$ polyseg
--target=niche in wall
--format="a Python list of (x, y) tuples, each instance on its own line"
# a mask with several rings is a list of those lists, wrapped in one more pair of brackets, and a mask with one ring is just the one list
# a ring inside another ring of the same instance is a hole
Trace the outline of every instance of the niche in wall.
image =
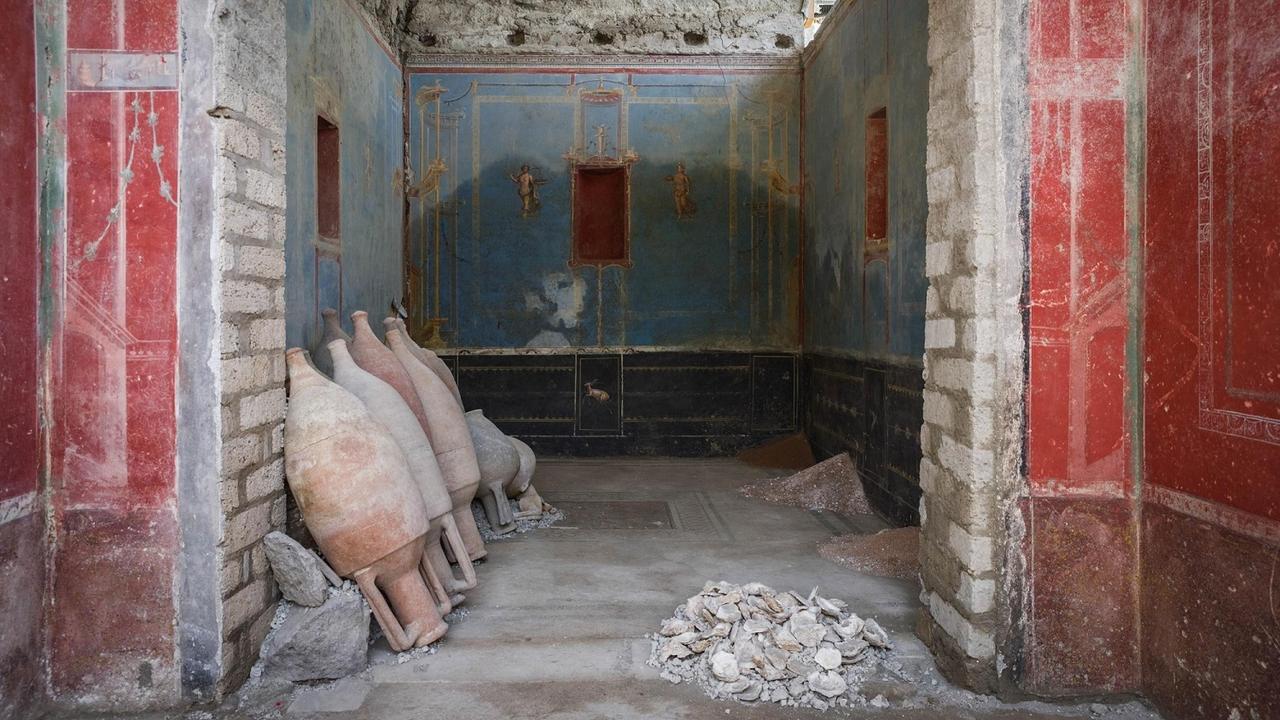
[(573, 265), (596, 264), (614, 264), (629, 266), (628, 218), (629, 174), (627, 166), (602, 167), (577, 166), (573, 179)]
[(317, 236), (315, 240), (315, 312), (314, 317), (318, 318), (320, 309), (331, 306), (342, 312), (341, 217), (341, 140), (338, 125), (317, 114), (316, 122), (316, 198)]
[(865, 168), (863, 270), (862, 306), (863, 310), (863, 323), (868, 343), (873, 348), (884, 349), (888, 347), (890, 329), (888, 315), (890, 307), (888, 213), (888, 129), (886, 108), (880, 108), (866, 117), (864, 158)]

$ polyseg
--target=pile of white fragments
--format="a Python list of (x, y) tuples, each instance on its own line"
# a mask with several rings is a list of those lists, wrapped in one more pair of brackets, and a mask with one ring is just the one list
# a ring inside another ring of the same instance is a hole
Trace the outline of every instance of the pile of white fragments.
[(866, 703), (856, 688), (873, 673), (892, 647), (887, 634), (873, 619), (863, 619), (848, 611), (845, 602), (818, 596), (816, 587), (807, 597), (790, 591), (778, 592), (758, 582), (739, 586), (724, 582), (708, 582), (700, 593), (688, 599), (653, 637), (654, 645), (648, 664), (661, 669), (661, 676), (670, 682), (695, 681), (713, 697), (748, 702), (769, 702), (820, 709)]

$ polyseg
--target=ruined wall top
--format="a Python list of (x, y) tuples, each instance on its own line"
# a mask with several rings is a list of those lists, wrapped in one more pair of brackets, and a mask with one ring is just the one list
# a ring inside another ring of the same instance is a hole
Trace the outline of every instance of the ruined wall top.
[(411, 0), (357, 0), (377, 21), (383, 34), (406, 53), (433, 52), (656, 54), (797, 54), (802, 44), (802, 0), (717, 0), (711, 3), (680, 0), (490, 0), (480, 3), (418, 2)]

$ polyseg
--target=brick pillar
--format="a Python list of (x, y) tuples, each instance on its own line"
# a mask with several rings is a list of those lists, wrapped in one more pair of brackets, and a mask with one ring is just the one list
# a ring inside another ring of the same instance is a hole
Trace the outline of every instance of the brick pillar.
[(1019, 569), (1006, 566), (1006, 552), (1019, 543), (1018, 515), (1008, 512), (1021, 487), (1022, 398), (1025, 349), (1021, 304), (1026, 242), (1018, 202), (1026, 166), (1023, 134), (1025, 86), (1024, 21), (1021, 0), (930, 0), (928, 59), (931, 68), (927, 158), (929, 218), (927, 226), (926, 271), (930, 282), (926, 308), (924, 418), (921, 436), (922, 612), (917, 629), (949, 678), (980, 692), (998, 690), (1000, 657), (1013, 621)]
[(216, 154), (213, 177), (214, 231), (219, 260), (220, 293), (219, 338), (222, 454), (219, 476), (223, 530), (219, 541), (222, 645), (220, 692), (233, 688), (246, 678), (269, 627), (278, 590), (270, 574), (261, 541), (268, 532), (284, 527), (283, 422), (286, 405), (284, 351), (285, 338), (284, 261), (286, 51), (283, 0), (248, 3), (222, 3), (213, 10), (214, 60), (214, 143)]

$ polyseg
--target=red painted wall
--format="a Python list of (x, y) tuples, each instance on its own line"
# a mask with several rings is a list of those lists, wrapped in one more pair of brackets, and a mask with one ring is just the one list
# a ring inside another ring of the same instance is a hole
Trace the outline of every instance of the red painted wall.
[(1280, 558), (1280, 284), (1280, 164), (1280, 3), (1276, 0), (1148, 0), (1147, 5), (1147, 73), (1145, 249), (1145, 412), (1142, 606), (1144, 677), (1147, 692), (1168, 716), (1177, 718), (1280, 717), (1280, 595), (1275, 571)]
[(32, 0), (0, 0), (0, 16), (10, 21), (0, 24), (0, 38), (5, 70), (0, 79), (0, 94), (9, 99), (10, 113), (0, 128), (0, 162), (4, 163), (0, 178), (0, 214), (5, 230), (4, 252), (0, 252), (0, 349), (0, 447), (0, 502), (37, 490), (38, 469), (36, 393), (37, 369), (36, 308), (39, 248), (36, 231), (36, 176), (35, 57)]
[(1029, 78), (1031, 101), (1031, 250), (1030, 305), (1031, 367), (1029, 472), (1034, 494), (1054, 495), (1083, 493), (1121, 496), (1128, 493), (1127, 463), (1129, 438), (1125, 428), (1126, 247), (1125, 202), (1125, 103), (1123, 92), (1127, 35), (1125, 0), (1036, 0), (1032, 3)]
[[(1280, 283), (1280, 83), (1280, 3), (1273, 0), (1154, 0), (1150, 3), (1148, 77), (1146, 284), (1147, 388), (1146, 471), (1149, 482), (1280, 522)], [(1201, 35), (1202, 22), (1213, 31)]]
[(67, 131), (66, 248), (60, 264), (64, 302), (52, 338), (60, 354), (52, 382), (54, 509), (59, 522), (50, 613), (51, 692), (67, 703), (83, 701), (122, 708), (168, 703), (177, 698), (174, 581), (178, 538), (175, 514), (175, 432), (177, 180), (177, 21), (175, 0), (67, 0)]
[(0, 575), (5, 585), (0, 594), (0, 713), (0, 718), (23, 717), (38, 697), (41, 613), (44, 582), (43, 522), (36, 496), (40, 477), (37, 402), (37, 367), (38, 347), (36, 323), (39, 246), (36, 227), (37, 209), (35, 82), (35, 44), (32, 0), (0, 0), (0, 54), (5, 70), (0, 75), (0, 95), (8, 99), (8, 111), (0, 129), (0, 224), (5, 228), (0, 256), (0, 387)]
[(1027, 578), (1025, 686), (1046, 694), (1133, 690), (1138, 687), (1136, 590), (1137, 552), (1129, 462), (1131, 441), (1127, 426), (1126, 340), (1128, 325), (1125, 128), (1127, 107), (1124, 84), (1128, 46), (1127, 0), (1032, 0), (1029, 69), (1031, 168), (1030, 243), (1030, 379), (1028, 406), (1028, 468), (1031, 497), (1025, 502)]

